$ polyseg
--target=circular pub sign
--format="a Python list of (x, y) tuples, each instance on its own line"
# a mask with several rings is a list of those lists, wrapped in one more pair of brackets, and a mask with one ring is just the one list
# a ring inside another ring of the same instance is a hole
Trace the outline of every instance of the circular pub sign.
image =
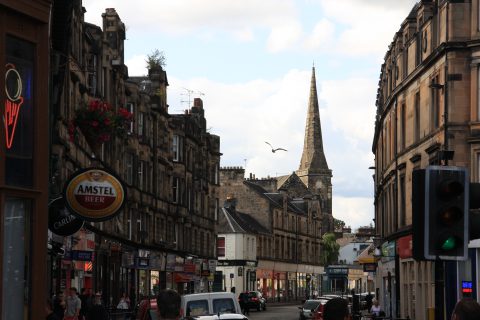
[(78, 217), (70, 213), (66, 207), (64, 201), (62, 197), (50, 201), (49, 206), (49, 215), (48, 226), (51, 231), (56, 234), (62, 236), (68, 236), (73, 234), (80, 230), (83, 225), (84, 221)]
[(119, 178), (104, 169), (94, 168), (89, 168), (78, 171), (67, 181), (64, 193), (65, 204), (70, 211), (87, 221), (104, 221), (112, 218), (118, 213), (125, 203), (126, 195), (126, 191), (122, 183)]

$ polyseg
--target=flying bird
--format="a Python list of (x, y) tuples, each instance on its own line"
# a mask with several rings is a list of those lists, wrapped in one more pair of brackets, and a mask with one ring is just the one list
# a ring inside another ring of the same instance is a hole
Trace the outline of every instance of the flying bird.
[(288, 151), (286, 149), (282, 148), (273, 148), (273, 147), (270, 143), (265, 141), (265, 143), (269, 145), (271, 148), (272, 153), (276, 153), (275, 152), (280, 150), (284, 151)]

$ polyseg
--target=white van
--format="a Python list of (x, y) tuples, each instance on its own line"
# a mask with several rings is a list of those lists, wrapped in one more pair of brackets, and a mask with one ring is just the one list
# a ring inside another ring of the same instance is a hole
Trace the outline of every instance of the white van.
[(181, 308), (180, 313), (181, 319), (186, 319), (189, 317), (212, 315), (229, 313), (238, 314), (242, 314), (238, 301), (236, 299), (234, 294), (229, 292), (211, 292), (207, 293), (189, 294), (181, 296)]

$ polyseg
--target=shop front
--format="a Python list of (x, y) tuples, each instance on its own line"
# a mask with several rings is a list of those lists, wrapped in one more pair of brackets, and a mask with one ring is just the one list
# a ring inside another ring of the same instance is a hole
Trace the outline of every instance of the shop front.
[(49, 87), (49, 28), (51, 1), (1, 0), (0, 5), (0, 101), (2, 108), (2, 124), (0, 132), (0, 234), (2, 255), (0, 261), (2, 280), (0, 287), (0, 311), (2, 319), (32, 319), (40, 314), (44, 314), (45, 298), (48, 294), (47, 285), (47, 246), (49, 162)]

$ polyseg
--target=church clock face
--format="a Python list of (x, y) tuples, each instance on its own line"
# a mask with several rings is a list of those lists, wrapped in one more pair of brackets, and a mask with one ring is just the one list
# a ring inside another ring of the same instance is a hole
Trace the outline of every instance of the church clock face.
[(317, 181), (315, 186), (316, 186), (317, 189), (319, 189), (323, 188), (323, 185), (322, 181), (318, 180), (320, 181)]

